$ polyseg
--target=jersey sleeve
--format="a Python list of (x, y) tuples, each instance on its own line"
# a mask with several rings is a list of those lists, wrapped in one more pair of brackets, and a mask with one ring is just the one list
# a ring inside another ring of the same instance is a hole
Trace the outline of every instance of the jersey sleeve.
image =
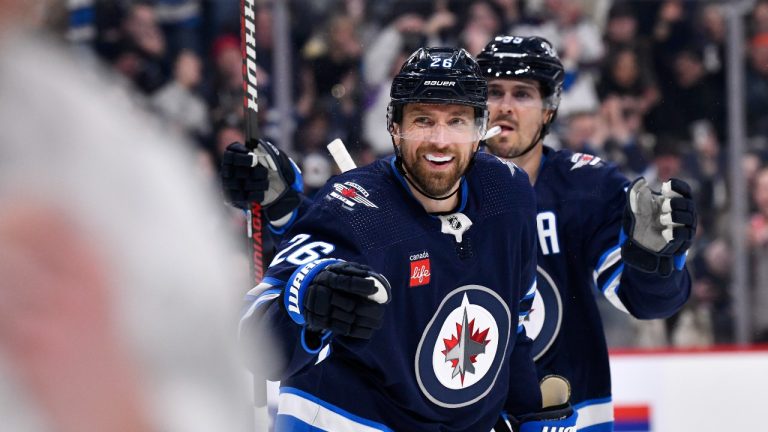
[(536, 292), (537, 256), (537, 246), (535, 224), (535, 211), (525, 214), (522, 234), (521, 257), (522, 264), (519, 282), (521, 287), (516, 341), (510, 356), (509, 392), (505, 404), (505, 411), (512, 416), (541, 410), (541, 396), (532, 350), (532, 340), (526, 335), (525, 328), (523, 324), (530, 312)]
[(624, 264), (621, 254), (621, 246), (626, 237), (622, 229), (622, 221), (626, 198), (626, 188), (630, 182), (614, 167), (609, 167), (606, 177), (600, 181), (603, 188), (600, 195), (600, 203), (587, 224), (593, 228), (587, 231), (585, 248), (588, 268), (592, 269), (592, 276), (595, 286), (609, 301), (616, 308), (641, 319), (650, 319), (668, 317), (677, 311), (689, 297), (691, 281), (686, 268), (665, 278), (655, 274), (644, 273)]
[(313, 201), (302, 193), (299, 194), (300, 201), (298, 206), (292, 211), (287, 221), (278, 227), (266, 218), (267, 226), (273, 238), (275, 238), (277, 243), (282, 240), (285, 235), (299, 218), (305, 214), (306, 214), (312, 202)]
[[(284, 379), (323, 359), (330, 343), (330, 333), (316, 333), (295, 322), (289, 315), (284, 292), (294, 284), (299, 286), (307, 274), (301, 270), (320, 266), (322, 262), (340, 260), (366, 263), (351, 230), (345, 228), (345, 223), (320, 206), (311, 206), (287, 233), (268, 269), (262, 282), (247, 294), (239, 325), (239, 338), (248, 358), (256, 356), (248, 354), (265, 349), (278, 350), (273, 357), (279, 358), (268, 371), (258, 371), (266, 378), (272, 380)], [(262, 333), (269, 335), (272, 343), (269, 347), (263, 341)]]

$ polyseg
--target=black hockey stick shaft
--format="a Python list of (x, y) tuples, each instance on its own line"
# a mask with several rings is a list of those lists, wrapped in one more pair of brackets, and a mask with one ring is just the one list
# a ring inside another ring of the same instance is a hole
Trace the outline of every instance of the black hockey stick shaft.
[[(241, 44), (243, 64), (242, 69), (243, 81), (245, 144), (248, 149), (254, 150), (258, 144), (258, 140), (260, 136), (258, 125), (257, 84), (256, 45), (255, 33), (256, 9), (255, 0), (241, 0)], [(258, 285), (263, 278), (263, 245), (261, 203), (253, 202), (249, 208), (247, 222), (248, 226), (247, 230), (250, 246), (249, 250), (252, 257), (252, 266), (253, 286)], [(254, 374), (254, 403), (256, 407), (266, 407), (266, 380)]]
[[(245, 143), (246, 147), (252, 150), (256, 148), (259, 139), (257, 93), (257, 77), (255, 27), (256, 13), (255, 0), (241, 0), (241, 43), (243, 63), (242, 73), (243, 77), (244, 109)], [(251, 245), (250, 250), (252, 257), (252, 271), (254, 285), (260, 283), (263, 277), (263, 247), (261, 207), (260, 203), (252, 203), (248, 215), (248, 237)]]

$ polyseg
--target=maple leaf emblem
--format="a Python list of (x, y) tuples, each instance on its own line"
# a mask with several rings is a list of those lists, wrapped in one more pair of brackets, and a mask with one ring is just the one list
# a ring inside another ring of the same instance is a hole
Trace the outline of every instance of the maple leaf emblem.
[(458, 374), (463, 385), (465, 373), (475, 373), (474, 363), (477, 361), (477, 355), (485, 353), (485, 347), (490, 341), (487, 337), (490, 328), (480, 331), (474, 329), (475, 323), (474, 319), (468, 322), (467, 311), (465, 306), (463, 313), (462, 323), (456, 323), (456, 334), (452, 335), (450, 339), (442, 338), (446, 349), (440, 352), (445, 355), (445, 361), (450, 362), (453, 369), (451, 378), (455, 378)]
[(357, 196), (357, 193), (355, 189), (351, 188), (345, 188), (341, 190), (341, 194), (345, 197), (349, 198), (353, 198)]

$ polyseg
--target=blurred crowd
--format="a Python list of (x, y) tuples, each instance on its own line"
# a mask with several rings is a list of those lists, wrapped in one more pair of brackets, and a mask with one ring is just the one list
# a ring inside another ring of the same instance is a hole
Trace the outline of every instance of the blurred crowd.
[[(336, 170), (324, 147), (329, 141), (341, 137), (359, 165), (392, 152), (385, 120), (391, 79), (406, 56), (419, 46), (462, 46), (475, 55), (496, 34), (541, 35), (554, 43), (566, 68), (564, 91), (554, 131), (547, 139), (547, 145), (597, 155), (618, 164), (630, 179), (643, 174), (655, 190), (670, 177), (683, 178), (693, 186), (700, 214), (698, 239), (688, 259), (694, 280), (691, 302), (676, 316), (663, 322), (639, 323), (607, 310), (604, 317), (612, 346), (701, 346), (734, 342), (733, 299), (729, 290), (731, 263), (727, 162), (726, 27), (725, 10), (730, 2), (664, 0), (287, 0), (287, 28), (274, 19), (274, 1), (257, 1), (256, 36), (261, 129), (279, 145), (288, 146), (304, 172), (305, 188), (310, 195)], [(144, 97), (147, 107), (170, 128), (195, 143), (201, 165), (215, 179), (218, 154), (231, 142), (243, 139), (239, 0), (69, 0), (54, 24), (84, 58), (100, 58)], [(768, 0), (760, 0), (746, 16), (745, 66), (748, 151), (741, 161), (750, 192), (750, 217), (747, 236), (752, 263), (753, 340), (768, 343), (768, 116)], [(275, 107), (276, 89), (283, 84), (293, 96), (290, 122), (282, 123)], [(291, 77), (274, 76), (276, 59), (288, 59), (292, 69)], [(290, 39), (289, 52), (276, 52), (276, 32), (285, 30)], [(278, 127), (290, 126), (291, 143), (279, 143)]]

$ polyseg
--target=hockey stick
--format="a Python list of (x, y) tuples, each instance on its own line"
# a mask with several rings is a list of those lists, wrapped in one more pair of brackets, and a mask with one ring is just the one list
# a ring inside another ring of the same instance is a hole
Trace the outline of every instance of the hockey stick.
[(356, 164), (355, 164), (341, 139), (337, 138), (327, 145), (328, 150), (342, 173), (350, 170), (356, 168)]
[[(257, 146), (259, 137), (258, 120), (257, 89), (256, 61), (255, 26), (255, 0), (241, 0), (241, 44), (243, 63), (242, 72), (243, 76), (245, 143), (247, 148), (253, 150)], [(263, 249), (261, 207), (260, 203), (253, 203), (247, 213), (248, 225), (247, 234), (251, 244), (252, 264), (252, 270), (254, 286), (259, 283), (263, 277)], [(254, 165), (258, 162), (254, 159)]]
[[(244, 104), (244, 118), (245, 146), (252, 152), (258, 144), (259, 135), (258, 122), (256, 54), (255, 29), (255, 0), (241, 0), (241, 43)], [(261, 205), (257, 202), (253, 202), (247, 212), (247, 234), (250, 245), (249, 249), (252, 257), (252, 278), (253, 286), (258, 285), (263, 278), (263, 243)], [(256, 407), (257, 424), (260, 417), (266, 418), (266, 411), (259, 409), (267, 404), (266, 388), (266, 382), (254, 376), (254, 403)], [(259, 162), (254, 154), (252, 166)]]

